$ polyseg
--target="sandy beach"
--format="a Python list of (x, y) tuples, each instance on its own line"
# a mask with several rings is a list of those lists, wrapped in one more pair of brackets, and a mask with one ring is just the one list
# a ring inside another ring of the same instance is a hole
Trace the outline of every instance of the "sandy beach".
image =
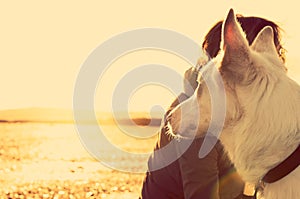
[[(138, 174), (122, 172), (106, 167), (93, 158), (85, 149), (81, 143), (77, 133), (73, 124), (55, 124), (33, 123), (0, 123), (0, 137), (2, 144), (0, 147), (0, 198), (53, 198), (57, 199), (62, 198), (108, 198), (129, 199), (138, 198), (143, 180), (143, 174)], [(117, 139), (111, 140), (117, 145), (129, 150), (147, 151), (151, 152), (156, 138), (147, 139), (145, 144), (136, 144), (139, 140), (131, 141), (119, 136), (115, 136), (116, 128), (107, 126), (107, 130), (111, 129), (111, 135)], [(128, 165), (129, 167), (135, 165)]]

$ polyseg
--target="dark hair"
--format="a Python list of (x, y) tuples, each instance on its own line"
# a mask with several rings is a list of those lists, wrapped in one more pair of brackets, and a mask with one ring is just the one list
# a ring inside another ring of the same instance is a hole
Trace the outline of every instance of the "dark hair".
[[(274, 43), (276, 47), (279, 56), (285, 63), (285, 49), (282, 47), (281, 42), (281, 29), (278, 25), (271, 21), (262, 18), (256, 17), (244, 17), (240, 15), (237, 15), (237, 19), (239, 22), (246, 35), (246, 37), (249, 43), (250, 46), (257, 35), (263, 28), (267, 26), (271, 26), (273, 28), (274, 36)], [(212, 27), (205, 37), (202, 47), (208, 54), (211, 58), (212, 58), (216, 57), (220, 50), (220, 46), (222, 29), (222, 25), (223, 21), (219, 21)]]

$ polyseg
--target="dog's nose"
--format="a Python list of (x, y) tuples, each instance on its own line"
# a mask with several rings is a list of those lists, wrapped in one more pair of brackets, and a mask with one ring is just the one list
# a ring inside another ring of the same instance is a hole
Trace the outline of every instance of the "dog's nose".
[(164, 125), (167, 125), (168, 123), (171, 124), (172, 117), (169, 113), (169, 115), (165, 116), (164, 121)]
[(164, 123), (165, 121), (165, 124), (169, 122), (170, 123), (171, 123), (172, 115), (173, 114), (168, 114), (165, 118)]

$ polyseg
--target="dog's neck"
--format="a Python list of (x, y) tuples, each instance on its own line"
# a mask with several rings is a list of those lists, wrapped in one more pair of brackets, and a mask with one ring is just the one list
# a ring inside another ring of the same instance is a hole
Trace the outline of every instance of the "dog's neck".
[[(289, 82), (289, 86), (283, 85), (291, 90), (275, 90), (275, 85), (267, 85), (269, 90), (262, 93), (252, 97), (248, 99), (247, 105), (243, 104), (240, 106), (244, 108), (242, 118), (233, 125), (227, 126), (221, 135), (221, 139), (231, 158), (237, 169), (246, 181), (255, 183), (259, 180), (272, 168), (281, 162), (291, 153), (296, 149), (300, 142), (299, 126), (300, 122), (299, 118), (300, 112), (300, 107), (299, 103), (300, 95), (300, 88), (291, 82)], [(294, 139), (289, 139), (290, 136)]]
[[(288, 155), (290, 153), (295, 150), (300, 142), (300, 136), (296, 137), (296, 140), (292, 140), (286, 139), (284, 135), (289, 136), (293, 136), (298, 132), (287, 132), (281, 136), (275, 136), (279, 133), (274, 132), (272, 128), (267, 129), (266, 126), (271, 125), (264, 123), (260, 125), (256, 124), (260, 121), (254, 121), (254, 123), (248, 127), (242, 124), (249, 123), (247, 122), (242, 122), (241, 121), (242, 125), (238, 125), (227, 130), (228, 131), (222, 140), (228, 152), (240, 174), (244, 177), (246, 181), (250, 182), (255, 183), (261, 179), (268, 171), (276, 165), (283, 161)], [(256, 139), (252, 139), (255, 137)]]

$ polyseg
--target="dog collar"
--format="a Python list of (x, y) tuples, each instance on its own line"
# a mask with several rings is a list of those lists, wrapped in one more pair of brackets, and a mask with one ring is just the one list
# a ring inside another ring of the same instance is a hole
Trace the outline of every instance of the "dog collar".
[(272, 183), (277, 181), (281, 179), (286, 176), (294, 170), (300, 165), (300, 144), (295, 151), (288, 157), (282, 162), (278, 165), (272, 169), (262, 178), (262, 182), (268, 183)]

